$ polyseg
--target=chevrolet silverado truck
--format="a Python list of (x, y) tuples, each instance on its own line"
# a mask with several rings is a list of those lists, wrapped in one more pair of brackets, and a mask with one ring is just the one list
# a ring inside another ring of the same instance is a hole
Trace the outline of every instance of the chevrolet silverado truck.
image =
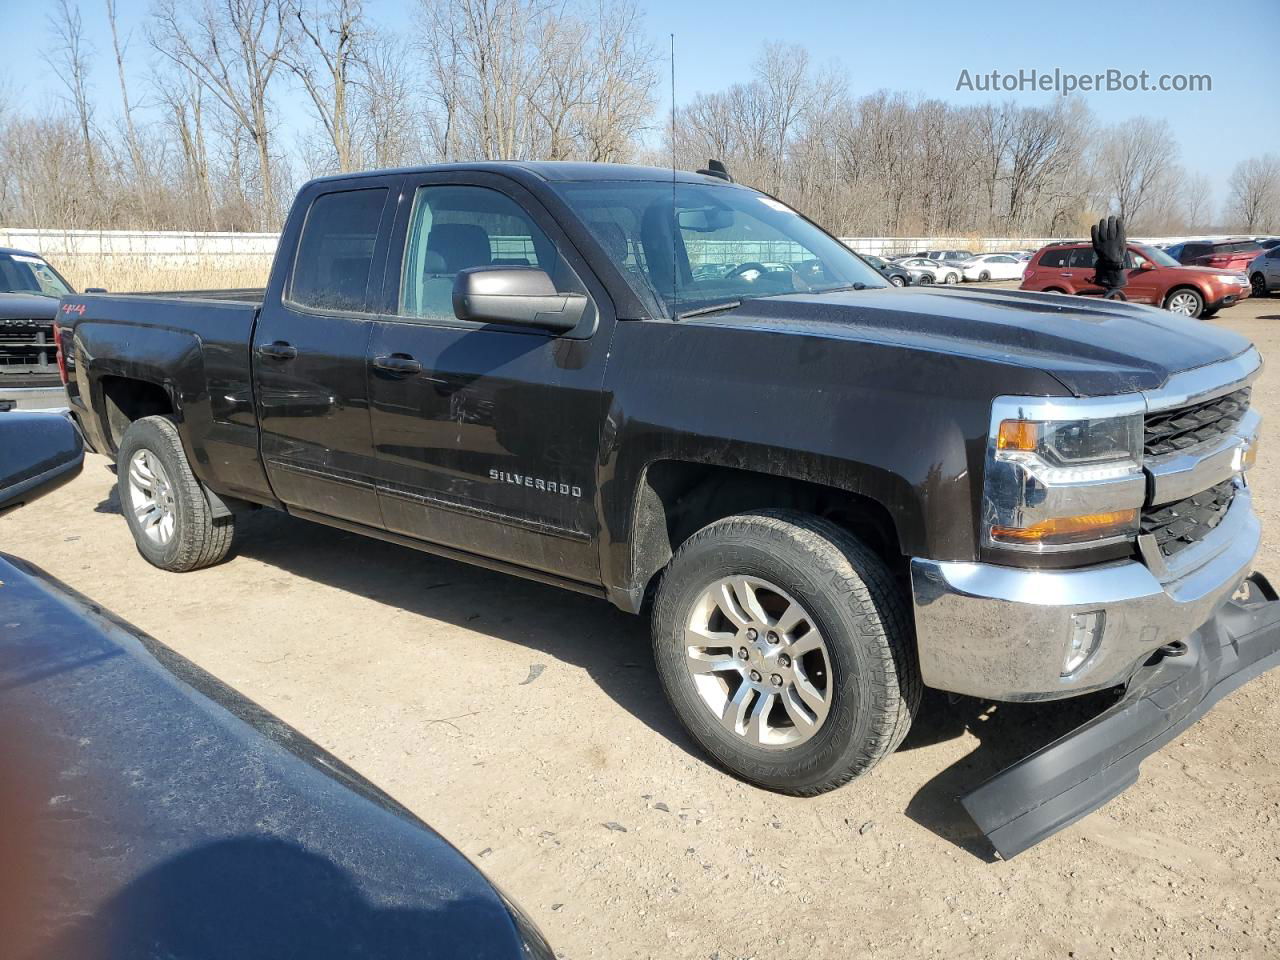
[(186, 571), (220, 562), (232, 546), (238, 514), (263, 507), (578, 591), (651, 616), (655, 664), (675, 714), (707, 753), (731, 772), (768, 790), (815, 796), (869, 771), (904, 739), (927, 687), (999, 702), (1051, 700), (1113, 690), (1112, 703), (1082, 727), (999, 774), (961, 800), (999, 853), (1010, 857), (1102, 804), (1136, 779), (1139, 763), (1238, 685), (1280, 662), (1280, 605), (1266, 579), (1250, 571), (1261, 535), (1248, 480), (1260, 419), (1249, 398), (1263, 361), (1245, 337), (1139, 305), (1012, 291), (896, 287), (832, 236), (776, 199), (718, 176), (625, 166), (512, 162), (447, 165), (321, 178), (302, 187), (289, 216), (261, 298), (69, 296), (60, 305), (58, 342), (72, 414), (92, 448), (115, 459), (121, 508), (143, 557), (163, 570)]

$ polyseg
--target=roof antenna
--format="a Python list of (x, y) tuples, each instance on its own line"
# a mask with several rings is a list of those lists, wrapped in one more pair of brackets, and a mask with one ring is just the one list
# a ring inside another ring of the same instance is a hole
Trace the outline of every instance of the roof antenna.
[(731, 183), (735, 182), (733, 177), (728, 173), (727, 168), (723, 162), (719, 159), (711, 158), (708, 162), (707, 168), (696, 170), (698, 174), (715, 177), (725, 180)]
[(678, 217), (676, 191), (677, 175), (676, 144), (676, 76), (675, 53), (675, 36), (673, 31), (670, 35), (671, 106), (671, 164), (672, 178), (671, 182), (672, 200), (671, 242), (672, 252), (672, 299), (671, 314), (674, 318), (677, 312), (675, 304), (678, 303), (678, 270), (676, 242), (676, 235), (678, 228)]

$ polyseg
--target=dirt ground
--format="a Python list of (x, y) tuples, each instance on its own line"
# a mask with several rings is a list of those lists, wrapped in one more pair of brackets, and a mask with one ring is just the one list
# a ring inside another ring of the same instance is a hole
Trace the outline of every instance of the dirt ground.
[[(979, 703), (933, 701), (904, 746), (868, 777), (818, 799), (791, 799), (751, 788), (709, 766), (674, 722), (655, 679), (645, 623), (598, 601), (263, 511), (242, 524), (234, 558), (213, 569), (178, 576), (150, 568), (132, 546), (104, 459), (91, 456), (81, 477), (35, 506), (0, 520), (0, 549), (30, 560), (235, 686), (378, 783), (449, 838), (529, 912), (564, 958), (1131, 957), (1280, 956), (1280, 670), (1246, 685), (1146, 763), (1139, 783), (1106, 807), (1011, 862), (994, 861), (953, 798), (1079, 718), (1071, 704), (984, 711)], [(1267, 534), (1257, 568), (1280, 576), (1280, 445), (1263, 442), (1255, 479)], [(1280, 299), (1249, 301), (1214, 321), (1252, 337), (1265, 354), (1280, 353)], [(1259, 381), (1254, 404), (1280, 422), (1280, 377), (1273, 368)]]

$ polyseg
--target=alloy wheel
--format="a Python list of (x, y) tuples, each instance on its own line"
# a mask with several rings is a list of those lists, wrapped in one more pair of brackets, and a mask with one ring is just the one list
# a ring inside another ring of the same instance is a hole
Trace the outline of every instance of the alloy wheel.
[(826, 643), (811, 613), (779, 587), (757, 577), (738, 576), (723, 578), (706, 587), (694, 604), (685, 631), (685, 664), (701, 701), (724, 728), (757, 748), (795, 747), (814, 736), (827, 718), (833, 694), (830, 660)]
[(130, 460), (128, 479), (130, 490), (130, 505), (141, 530), (147, 538), (159, 545), (165, 545), (173, 538), (176, 525), (176, 509), (174, 493), (169, 477), (158, 457), (149, 450), (139, 449)]
[(1167, 309), (1174, 314), (1190, 317), (1194, 317), (1200, 308), (1200, 301), (1197, 295), (1188, 291), (1181, 291), (1174, 294), (1168, 302)]

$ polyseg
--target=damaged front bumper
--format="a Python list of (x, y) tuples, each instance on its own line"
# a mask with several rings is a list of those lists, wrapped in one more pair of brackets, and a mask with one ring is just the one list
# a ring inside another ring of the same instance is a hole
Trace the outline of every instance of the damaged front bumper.
[(1187, 729), (1227, 694), (1280, 663), (1280, 601), (1266, 580), (1256, 573), (1247, 579), (1239, 593), (1219, 608), (1211, 619), (1184, 640), (1162, 647), (1133, 675), (1120, 701), (1075, 730), (1000, 773), (964, 797), (960, 802), (1000, 855), (1007, 859), (1020, 853), (1103, 805), (1136, 781), (1141, 761)]

